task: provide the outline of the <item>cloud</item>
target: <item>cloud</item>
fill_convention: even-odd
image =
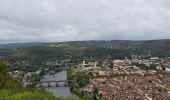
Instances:
[[[28,42],[35,41],[46,42],[78,40],[97,40],[104,39],[108,40],[113,39],[130,39],[134,40],[153,39],[157,39],[170,38],[170,1],[168,0],[70,0],[72,1],[66,0],[0,0],[0,42]]]

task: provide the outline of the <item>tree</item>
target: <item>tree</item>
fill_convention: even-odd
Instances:
[[[132,62],[132,66],[133,65],[139,66],[139,62]]]
[[[1,88],[5,85],[5,81],[9,78],[8,77],[7,73],[8,67],[4,62],[0,60],[0,88]]]
[[[98,88],[94,88],[93,94],[94,100],[97,100],[98,95],[99,91]]]
[[[156,65],[155,64],[151,64],[149,68],[151,70],[156,70]]]
[[[90,77],[88,73],[77,73],[77,74],[76,78],[78,83],[80,87],[83,87],[87,85],[90,81]]]
[[[8,67],[5,63],[4,61],[0,60],[0,73],[6,74],[8,69]]]

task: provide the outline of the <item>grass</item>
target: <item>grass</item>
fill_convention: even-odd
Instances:
[[[54,96],[50,93],[43,90],[25,90],[9,89],[3,89],[1,90],[0,91],[0,100],[81,100],[81,99],[75,96],[76,97],[58,97]]]

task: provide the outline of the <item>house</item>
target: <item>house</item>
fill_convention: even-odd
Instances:
[[[114,60],[113,63],[114,66],[121,66],[125,65],[125,60]]]
[[[148,74],[155,74],[157,72],[154,70],[150,70],[149,69]]]
[[[34,73],[38,75],[39,75],[42,71],[43,70],[39,70]]]
[[[170,67],[165,67],[165,71],[170,72]]]
[[[159,57],[153,57],[151,58],[149,59],[151,60],[159,60]]]
[[[159,65],[155,67],[157,68],[155,69],[159,70],[163,70],[163,67]]]

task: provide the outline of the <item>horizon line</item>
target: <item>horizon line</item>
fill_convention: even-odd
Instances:
[[[19,42],[14,42],[0,43],[0,45],[13,44],[23,44],[36,43],[44,43],[42,44],[49,43],[57,43],[70,42],[82,42],[95,41],[135,41],[133,42],[138,41],[153,41],[160,40],[158,41],[165,40],[170,40],[170,39],[166,38],[168,39],[148,39],[144,40],[146,39],[140,40],[126,39],[116,39],[102,40],[103,39],[97,40],[98,39],[94,40],[96,39],[92,40],[70,40],[56,41],[43,41],[45,42],[41,41],[33,41]]]

